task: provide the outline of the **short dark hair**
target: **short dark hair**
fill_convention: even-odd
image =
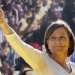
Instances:
[[[44,42],[46,50],[46,51],[50,56],[51,53],[49,49],[48,48],[47,40],[48,40],[51,35],[56,29],[61,27],[65,28],[68,34],[69,39],[71,44],[71,46],[68,50],[68,55],[66,56],[70,56],[74,51],[74,45],[75,41],[74,40],[74,36],[72,31],[69,25],[65,22],[61,20],[57,20],[57,21],[52,23],[47,29],[45,33]]]

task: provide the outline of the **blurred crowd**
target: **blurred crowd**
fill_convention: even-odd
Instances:
[[[69,24],[72,29],[75,35],[75,0],[0,0],[0,7],[3,11],[5,16],[5,19],[8,24],[9,25],[14,29],[21,39],[22,40],[28,44],[41,51],[45,51],[44,42],[44,35],[47,28],[51,23],[59,19],[61,19],[65,21]],[[34,75],[34,71],[33,70],[21,57],[16,54],[14,50],[8,42],[5,37],[1,28],[0,29],[0,70],[2,74],[3,75]],[[75,52],[69,59],[70,61],[75,62]]]

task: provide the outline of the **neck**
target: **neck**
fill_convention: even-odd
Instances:
[[[56,55],[52,56],[54,55],[49,56],[54,60],[63,68],[69,73],[73,72],[72,71],[70,64],[67,65],[66,63],[66,59],[67,55],[66,56],[62,55],[58,55],[60,56]]]
[[[51,55],[50,57],[57,62],[60,66],[65,67],[66,61],[66,57],[68,56],[56,55]]]

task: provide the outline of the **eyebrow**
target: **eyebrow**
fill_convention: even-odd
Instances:
[[[55,36],[55,34],[50,35],[53,36]],[[64,34],[59,34],[62,35],[66,35]]]

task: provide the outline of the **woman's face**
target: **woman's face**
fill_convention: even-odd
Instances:
[[[69,45],[70,41],[69,40],[68,34],[65,28],[61,27],[59,28],[57,28],[52,34],[47,41],[48,47],[50,51],[53,56],[56,55],[66,55],[67,56]]]

